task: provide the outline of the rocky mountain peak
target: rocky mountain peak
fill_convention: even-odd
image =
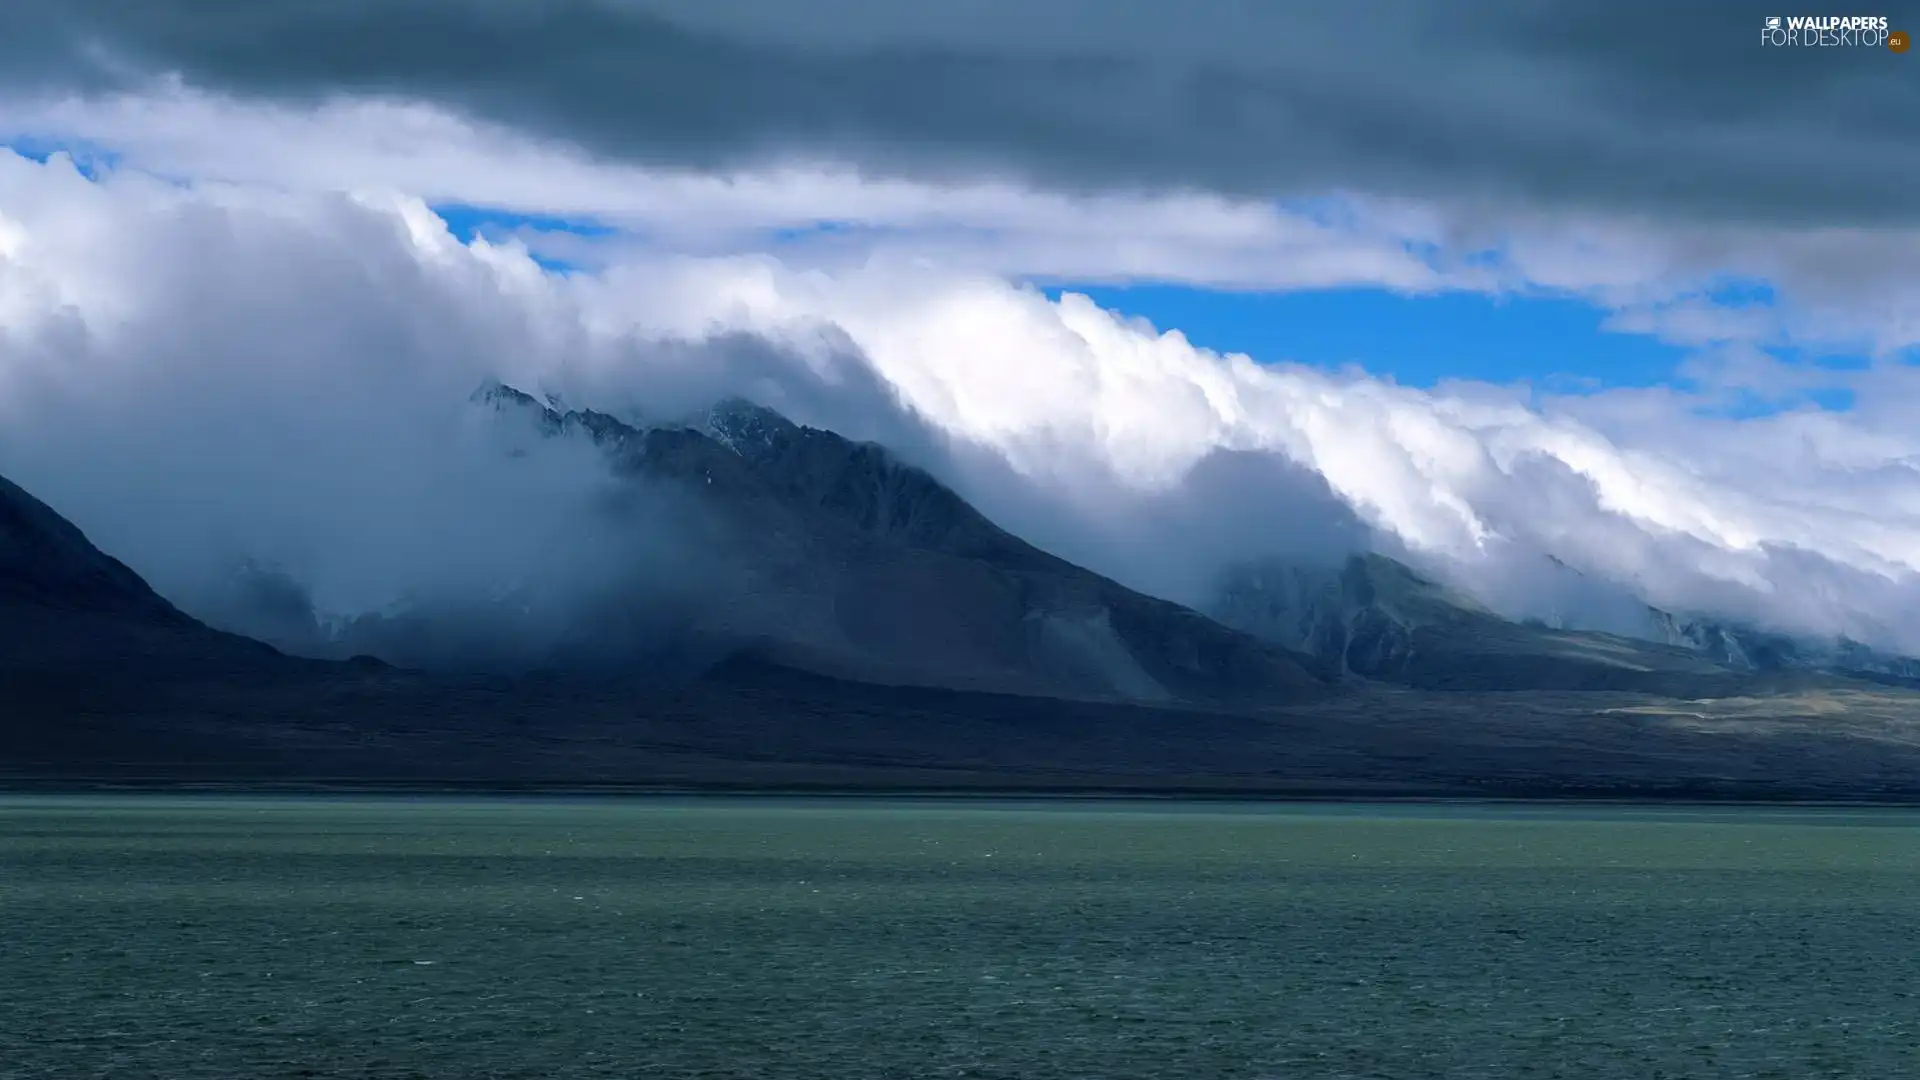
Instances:
[[[766,452],[780,440],[792,437],[800,430],[798,426],[774,410],[738,397],[730,397],[717,403],[708,410],[698,428],[724,446],[744,456],[754,456]]]

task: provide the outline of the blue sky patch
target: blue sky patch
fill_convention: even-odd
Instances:
[[[491,238],[508,236],[521,231],[548,232],[562,232],[590,238],[601,238],[613,235],[617,230],[591,218],[573,218],[521,213],[464,204],[435,204],[430,208],[446,222],[451,232],[462,240],[470,240],[476,234]]]
[[[76,169],[89,180],[98,180],[106,172],[114,168],[120,160],[120,155],[104,148],[85,143],[47,140],[30,137],[23,137],[0,143],[20,156],[44,164],[57,153],[66,153],[73,159]]]
[[[1352,364],[1409,386],[1429,388],[1448,378],[1503,383],[1527,380],[1546,386],[1639,387],[1669,383],[1690,350],[1648,336],[1603,330],[1609,311],[1575,299],[1498,297],[1462,292],[1409,296],[1375,288],[1273,293],[1220,292],[1179,286],[1065,287],[1044,290],[1055,300],[1063,291],[1086,294],[1102,307],[1147,319],[1159,330],[1180,329],[1195,345],[1222,352],[1244,352],[1260,362],[1296,362],[1332,370]]]
[[[1828,387],[1799,392],[1781,397],[1771,397],[1748,392],[1738,393],[1722,404],[1697,406],[1693,411],[1698,416],[1734,420],[1749,420],[1809,409],[1837,412],[1851,411],[1856,405],[1856,396],[1853,390],[1841,387]]]
[[[592,219],[526,214],[463,204],[435,204],[430,207],[446,224],[451,234],[463,243],[470,243],[476,236],[485,238],[490,242],[500,242],[524,233],[557,233],[592,239],[600,239],[615,235],[617,229]],[[578,268],[565,261],[552,258],[535,251],[530,257],[544,269],[558,273],[570,272]]]

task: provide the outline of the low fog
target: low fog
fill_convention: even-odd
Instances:
[[[1917,651],[1912,526],[1882,491],[1847,495],[1852,468],[1802,431],[1799,458],[1771,472],[1737,471],[1738,454],[1796,434],[1794,418],[1725,423],[1721,473],[1689,464],[1667,414],[1607,422],[1496,390],[1469,397],[1213,354],[1070,295],[1058,302],[1005,280],[881,262],[837,274],[788,268],[775,258],[635,257],[593,274],[543,271],[521,248],[460,240],[414,199],[184,185],[124,171],[92,180],[59,155],[42,164],[0,150],[0,471],[37,494],[192,614],[303,652],[367,651],[408,662],[536,665],[583,642],[671,641],[693,612],[751,575],[682,493],[613,476],[600,449],[577,439],[539,437],[468,400],[487,379],[643,422],[672,422],[739,394],[806,423],[881,442],[944,479],[1007,529],[1142,591],[1201,606],[1224,569],[1263,559],[1329,565],[1360,548],[1390,552],[1514,615],[1634,633],[1647,603]]]

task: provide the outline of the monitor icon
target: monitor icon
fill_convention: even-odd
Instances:
[[[1767,30],[1771,31],[1780,29],[1782,20],[1780,17],[1767,17],[1765,21]]]

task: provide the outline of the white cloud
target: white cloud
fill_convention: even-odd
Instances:
[[[1414,292],[1461,289],[1574,296],[1614,311],[1612,330],[1653,334],[1687,347],[1725,343],[1849,350],[1886,357],[1920,345],[1920,231],[1913,228],[1769,227],[1673,221],[1347,194],[1284,206],[1194,192],[1068,196],[990,179],[947,184],[876,177],[827,159],[722,175],[597,160],[577,147],[407,100],[336,95],[311,106],[236,101],[170,80],[135,93],[100,96],[16,96],[0,104],[0,138],[98,148],[125,167],[179,178],[293,192],[385,190],[426,200],[614,226],[614,236],[595,238],[530,230],[524,238],[537,250],[595,269],[676,251],[709,255],[778,250],[783,261],[841,272],[876,258],[999,277],[1087,282],[1169,282],[1213,288],[1278,289],[1367,286]],[[1730,280],[1771,285],[1778,298],[1767,306],[1725,302],[1718,290]]]
[[[1552,218],[1536,213],[1516,213],[1453,238],[1494,248],[1497,264],[1513,287],[1542,289],[1579,296],[1617,312],[1612,329],[1654,333],[1673,343],[1690,346],[1727,341],[1766,346],[1795,345],[1888,357],[1920,345],[1920,229],[1848,227],[1766,228],[1707,223],[1689,225],[1570,214]],[[1767,305],[1720,295],[1729,284],[1766,286],[1774,295]]]
[[[342,97],[307,108],[240,103],[170,83],[138,96],[21,98],[0,107],[0,141],[31,139],[107,149],[123,165],[163,175],[299,191],[392,190],[435,203],[457,203],[532,215],[606,223],[643,238],[647,248],[713,253],[757,250],[777,231],[836,228],[786,244],[787,257],[837,263],[863,260],[872,250],[910,254],[985,272],[1082,280],[1174,280],[1248,289],[1372,285],[1412,291],[1485,284],[1477,270],[1435,267],[1412,251],[1397,232],[1356,219],[1334,226],[1261,203],[1196,193],[1068,197],[990,181],[947,186],[867,177],[849,166],[822,162],[727,176],[598,162],[568,145],[463,118],[439,108],[401,101]],[[596,263],[623,257],[621,250],[596,251],[576,240],[571,257]]]
[[[547,557],[554,535],[515,524],[560,519],[593,492],[597,477],[577,459],[542,461],[502,482],[461,426],[461,401],[484,375],[563,390],[581,400],[677,409],[732,388],[774,398],[861,435],[887,430],[891,394],[952,443],[927,457],[987,509],[1075,558],[1166,594],[1194,587],[1207,563],[1286,546],[1289,519],[1339,514],[1308,487],[1281,477],[1290,461],[1311,470],[1382,533],[1518,610],[1543,602],[1528,572],[1545,552],[1669,606],[1697,606],[1920,649],[1908,612],[1920,597],[1920,397],[1909,371],[1874,369],[1875,406],[1857,413],[1700,420],[1680,395],[1626,392],[1560,399],[1472,385],[1438,392],[1213,354],[1070,295],[1057,303],[991,274],[916,264],[888,254],[828,271],[760,255],[625,255],[601,274],[544,275],[521,250],[457,243],[416,198],[161,182],[127,169],[92,183],[58,157],[44,165],[0,152],[0,466],[176,594],[215,570],[208,558],[244,553],[298,568],[333,609],[373,608],[430,574],[476,581]],[[848,362],[849,345],[865,355],[880,386]],[[739,330],[782,346],[754,350]]]

